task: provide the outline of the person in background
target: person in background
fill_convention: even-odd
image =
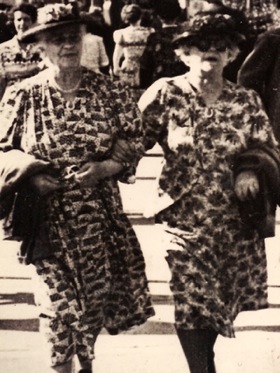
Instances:
[[[255,42],[255,38],[252,38],[250,31],[249,23],[246,16],[243,11],[238,9],[234,9],[228,6],[225,6],[221,0],[204,0],[199,2],[199,6],[197,12],[217,13],[222,14],[227,14],[231,16],[235,23],[237,31],[244,36],[242,40],[239,45],[239,52],[235,59],[226,66],[223,73],[225,78],[235,83],[237,82],[237,78],[238,72],[242,64],[246,58],[253,48]]]
[[[13,29],[10,25],[10,21],[9,18],[8,13],[11,7],[11,6],[5,3],[0,3],[0,44],[6,41],[11,39],[14,35]]]
[[[130,223],[123,210],[117,180],[129,181],[129,169],[133,168],[144,151],[142,126],[137,106],[121,83],[112,81],[110,77],[81,67],[82,41],[85,30],[83,20],[70,4],[66,5],[60,3],[46,5],[38,10],[38,23],[22,35],[22,40],[27,43],[38,42],[45,50],[50,63],[48,69],[11,87],[4,97],[1,105],[0,148],[0,169],[1,179],[0,200],[24,187],[29,190],[36,203],[31,205],[34,215],[29,233],[23,236],[21,252],[27,262],[34,265],[40,285],[36,290],[36,299],[39,303],[41,330],[47,341],[50,363],[54,372],[71,373],[73,368],[73,357],[77,355],[83,373],[91,373],[96,339],[103,327],[112,335],[141,324],[154,314],[148,289],[144,258],[138,241]],[[124,140],[129,142],[131,154],[124,162],[120,160],[117,149]],[[25,210],[23,219],[31,215]]]
[[[171,272],[170,287],[174,297],[176,330],[191,373],[215,373],[214,348],[217,336],[234,337],[234,321],[239,312],[247,310],[256,310],[268,307],[267,292],[267,271],[264,238],[274,234],[276,204],[280,202],[280,159],[279,148],[258,94],[224,79],[223,68],[236,57],[242,36],[237,32],[232,17],[222,14],[196,14],[183,32],[173,39],[173,45],[176,53],[191,70],[186,74],[171,78],[161,78],[148,88],[139,101],[145,134],[144,139],[146,149],[151,149],[157,142],[161,145],[165,161],[159,181],[159,201],[156,205],[155,219],[170,236],[166,258]],[[266,207],[271,201],[274,206],[266,216]],[[259,210],[257,215],[253,214],[252,206]]]
[[[124,5],[128,5],[133,4],[137,5],[141,8],[142,12],[140,25],[146,27],[152,28],[156,28],[158,24],[157,21],[154,16],[154,4],[155,0],[126,0]]]
[[[32,4],[22,3],[12,9],[14,26],[17,34],[11,39],[1,44],[0,45],[0,101],[7,87],[37,73],[44,68],[42,50],[36,45],[27,45],[21,41],[20,42],[21,35],[35,23],[37,18],[37,9]]]
[[[101,73],[109,74],[110,67],[109,64],[110,64],[103,41],[103,37],[94,34],[94,23],[89,22],[86,27],[87,27],[87,31],[83,39],[83,51],[81,61],[81,65],[91,70]]]
[[[112,26],[108,25],[105,21],[104,15],[104,11],[101,11],[96,7],[94,11],[91,13],[89,13],[89,17],[91,21],[92,19],[94,30],[98,25],[98,30],[94,33],[97,35],[102,38],[104,46],[105,46],[105,50],[109,60],[109,69],[110,73],[112,72],[113,68],[113,55],[115,44],[113,38],[113,30]],[[88,22],[88,26],[89,32],[91,29],[91,22]],[[103,72],[107,73],[107,69],[106,68]]]
[[[113,71],[115,76],[119,77],[121,81],[130,87],[134,94],[137,102],[141,95],[140,86],[140,60],[146,45],[147,39],[154,29],[140,25],[142,12],[140,6],[132,4],[124,6],[121,12],[121,17],[124,23],[130,25],[122,29],[116,30],[114,33],[115,48],[113,56]]]
[[[276,28],[261,35],[257,41],[253,50],[248,56],[241,67],[238,74],[238,83],[246,87],[253,89],[260,95],[271,123],[275,136],[280,143],[280,126],[279,122],[280,114],[280,55],[279,48],[280,28]]]
[[[148,37],[146,47],[140,60],[140,76],[141,88],[145,89],[150,86],[153,82],[162,77],[171,77],[185,73],[189,69],[177,57],[172,47],[172,40],[178,29],[178,19],[181,15],[181,8],[177,0],[164,0],[155,3],[155,14],[157,14],[162,23],[161,28],[157,30]]]

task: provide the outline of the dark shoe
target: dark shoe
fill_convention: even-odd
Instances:
[[[80,369],[78,373],[92,373],[92,370],[90,369],[81,369],[81,371]]]

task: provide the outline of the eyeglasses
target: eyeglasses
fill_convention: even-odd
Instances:
[[[200,51],[205,52],[207,52],[211,47],[215,48],[218,52],[225,52],[231,45],[229,41],[225,39],[213,38],[190,38],[186,41],[185,45],[188,47],[197,47]]]

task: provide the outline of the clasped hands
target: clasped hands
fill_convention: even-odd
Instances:
[[[251,171],[243,171],[237,175],[235,182],[234,190],[237,197],[240,201],[244,201],[256,198],[260,188],[258,179],[255,173]]]
[[[132,148],[126,140],[117,140],[114,146],[111,158],[110,159],[98,162],[94,161],[90,161],[84,164],[76,171],[71,174],[71,178],[82,187],[87,188],[95,186],[99,180],[112,176],[120,172],[128,163],[131,160],[134,153]],[[30,177],[30,183],[39,195],[43,196],[48,194],[65,188],[67,181],[47,173],[40,173]]]

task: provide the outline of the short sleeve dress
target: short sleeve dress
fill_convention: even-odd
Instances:
[[[233,165],[236,156],[249,147],[264,144],[269,147],[277,148],[277,144],[259,97],[255,92],[226,81],[218,101],[210,107],[206,106],[202,97],[190,84],[187,74],[179,77],[159,80],[141,98],[151,102],[143,112],[143,122],[146,133],[146,146],[150,149],[157,141],[162,146],[165,161],[159,181],[159,190],[161,197],[167,196],[172,200],[166,208],[157,214],[157,220],[163,224],[170,235],[170,242],[167,259],[172,275],[170,286],[174,294],[176,324],[179,328],[192,329],[213,329],[224,336],[234,337],[233,321],[240,311],[253,310],[267,307],[267,284],[266,259],[264,243],[255,231],[247,232],[242,223],[233,186]]]
[[[81,61],[82,66],[94,71],[100,73],[100,69],[109,65],[109,60],[107,55],[102,37],[88,33],[83,37],[83,51]]]
[[[124,59],[121,65],[121,72],[120,79],[126,84],[130,87],[136,88],[140,86],[140,59],[144,51],[148,37],[155,30],[149,27],[137,26],[130,26],[123,29],[117,30],[114,33],[114,42],[120,44],[124,49]]]
[[[96,187],[82,189],[79,185],[70,182],[64,190],[47,196],[44,202],[44,220],[35,233],[35,244],[32,260],[41,279],[47,287],[44,291],[42,303],[46,305],[42,311],[43,319],[50,323],[50,339],[54,345],[52,358],[54,365],[63,363],[71,355],[74,345],[85,359],[93,358],[93,335],[95,330],[104,327],[113,334],[144,322],[154,314],[148,289],[144,259],[137,239],[130,223],[123,210],[116,176],[102,180]],[[20,84],[18,90],[11,90],[1,109],[0,150],[6,152],[13,148],[17,148],[40,159],[50,161],[54,169],[62,175],[67,167],[74,165],[79,166],[88,160],[99,161],[109,158],[114,141],[119,138],[129,139],[130,143],[135,145],[136,159],[142,152],[142,126],[136,106],[120,83],[112,83],[109,78],[83,68],[83,79],[72,107],[68,107],[60,92],[50,83],[50,72],[46,70]],[[67,341],[69,330],[74,330],[74,344],[69,345]]]

